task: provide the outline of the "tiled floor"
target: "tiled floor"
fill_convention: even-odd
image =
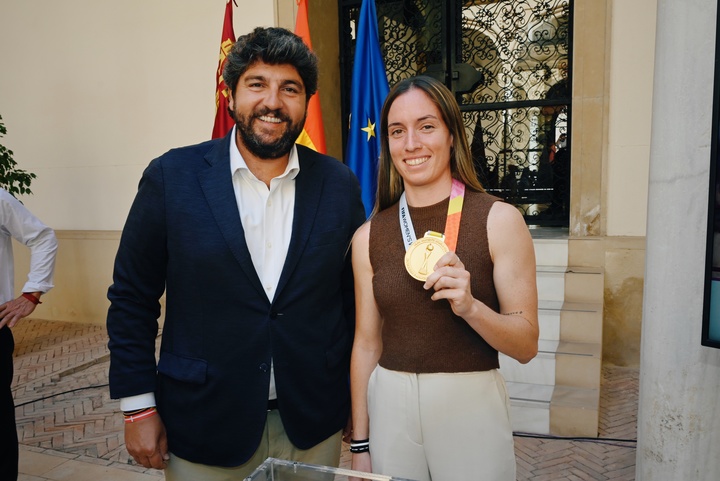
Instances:
[[[108,354],[106,345],[107,340],[103,327],[71,323],[25,320],[15,327],[15,374],[13,387],[20,444],[20,481],[159,481],[164,479],[161,471],[145,469],[133,464],[124,448],[121,417],[117,413],[117,402],[109,398],[107,387]],[[613,441],[552,439],[516,436],[516,455],[518,463],[518,480],[635,480],[635,444],[624,440],[634,440],[636,436],[638,370],[606,366],[603,370],[600,437]],[[344,449],[340,466],[349,467],[349,455]]]

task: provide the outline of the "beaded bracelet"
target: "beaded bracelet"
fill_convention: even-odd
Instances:
[[[349,451],[354,454],[369,452],[369,439],[357,440],[351,439]]]

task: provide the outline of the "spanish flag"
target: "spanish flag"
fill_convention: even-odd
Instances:
[[[325,154],[326,150],[325,136],[320,103],[319,91],[309,99],[306,121],[304,128],[295,143],[302,144],[319,152]],[[295,29],[295,34],[301,37],[306,45],[312,50],[308,19],[308,13],[307,0],[296,0],[298,5],[298,11]]]
[[[235,41],[233,22],[233,10],[231,0],[228,0],[226,5],[222,33],[218,67],[216,73],[216,88],[215,99],[216,109],[214,125],[212,133],[212,138],[224,137],[232,127],[234,123],[228,113],[228,103],[227,96],[231,94],[228,90],[223,78],[223,70],[226,58]]]

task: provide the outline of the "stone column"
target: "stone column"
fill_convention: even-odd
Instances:
[[[701,346],[701,331],[710,156],[717,0],[658,0],[649,190],[645,287],[643,312],[636,479],[642,481],[717,480],[720,472],[720,350]]]

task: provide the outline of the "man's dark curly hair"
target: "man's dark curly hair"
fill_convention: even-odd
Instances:
[[[244,72],[258,60],[271,65],[289,64],[295,67],[303,81],[307,100],[317,91],[318,79],[318,58],[304,43],[300,37],[286,29],[274,27],[257,27],[251,33],[238,37],[227,58],[223,72],[223,78],[230,92],[234,94],[238,81]]]

